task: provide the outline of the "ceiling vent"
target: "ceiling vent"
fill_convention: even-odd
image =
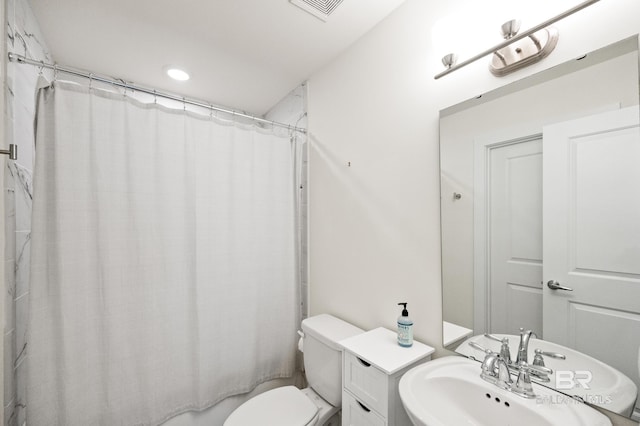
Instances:
[[[330,14],[341,4],[343,0],[288,0],[293,4],[297,6],[316,17],[326,22],[328,19]]]

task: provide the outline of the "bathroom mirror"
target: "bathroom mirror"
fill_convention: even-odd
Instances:
[[[637,35],[440,111],[441,210],[444,347],[453,350],[471,336],[492,333],[519,336],[519,329],[533,330],[539,338],[579,351],[619,370],[639,387],[640,305],[640,216],[638,119],[639,89],[638,39]],[[476,351],[476,358],[482,360],[483,352]],[[491,349],[500,349],[499,341]],[[601,408],[608,409],[605,399]]]

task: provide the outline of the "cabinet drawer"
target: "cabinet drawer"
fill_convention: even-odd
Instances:
[[[342,426],[386,426],[387,422],[374,411],[358,400],[348,392],[343,390],[342,401]]]
[[[354,396],[368,408],[376,411],[383,416],[387,416],[388,402],[388,376],[380,370],[362,360],[350,352],[345,352],[344,365],[344,385]]]

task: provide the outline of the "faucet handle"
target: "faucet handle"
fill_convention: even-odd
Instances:
[[[529,372],[528,365],[524,364],[520,364],[519,367],[518,377],[515,385],[512,390],[512,391],[520,396],[530,399],[535,397],[535,393],[534,393]]]
[[[497,381],[497,374],[495,370],[498,357],[498,354],[492,352],[488,352],[485,357],[481,365],[481,377],[485,380],[494,383]]]
[[[543,374],[548,375],[553,374],[553,370],[543,365],[536,365],[524,363],[519,363],[521,364],[516,364],[516,368],[520,371],[525,370],[530,373],[539,374]]]
[[[510,390],[513,383],[510,373],[509,369],[508,364],[500,355],[497,355],[496,365],[497,385],[502,388]]]
[[[558,353],[546,352],[539,349],[535,349],[534,352],[535,354],[533,362],[533,366],[545,367],[545,364],[543,356],[546,356],[550,358],[565,360],[566,356],[562,354]]]
[[[491,334],[484,333],[484,337],[501,343],[500,356],[505,360],[507,364],[511,364],[511,357],[509,345],[509,340],[507,337],[501,338]]]
[[[498,342],[502,342],[503,339],[496,336],[488,333],[484,333],[484,337]]]
[[[541,352],[537,352],[540,350],[536,349],[534,359],[532,365],[536,366],[540,366],[544,367],[545,365],[544,359]]]
[[[490,354],[495,354],[495,352],[494,352],[489,349],[485,348],[477,343],[473,341],[469,341],[468,344],[470,346],[474,348],[475,349],[485,352],[485,354],[489,355]]]
[[[545,365],[543,355],[549,354],[553,358],[565,359],[564,355],[544,352],[538,349],[535,349],[535,354],[533,362],[531,367],[537,367],[537,370],[532,370],[531,374],[536,377],[533,378],[538,382],[546,383],[550,382],[549,373],[545,370],[549,370]]]
[[[495,364],[497,360],[498,354],[497,354],[493,352],[488,352],[490,353],[487,353],[483,361],[481,366],[483,370],[493,375],[495,368]]]
[[[508,365],[512,363],[509,344],[509,339],[505,337],[501,342],[501,346],[500,353],[501,356],[505,361]]]
[[[510,389],[512,382],[508,366],[504,359],[503,360],[499,354],[490,351],[485,357],[481,366],[481,378],[503,389]]]
[[[551,370],[545,367],[533,366],[525,363],[521,363],[517,365],[518,370],[518,377],[514,387],[512,387],[512,391],[518,395],[530,399],[535,398],[535,394],[533,390],[530,373],[531,371],[542,372],[550,371],[546,374],[551,374]]]
[[[536,355],[545,356],[551,358],[565,360],[566,358],[567,357],[563,354],[550,352],[543,351],[539,349],[535,349],[535,351],[534,351]]]

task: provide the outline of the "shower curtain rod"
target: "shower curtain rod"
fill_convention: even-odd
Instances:
[[[284,128],[306,134],[307,130],[303,128],[265,119],[233,110],[219,107],[196,100],[178,96],[143,87],[128,83],[123,80],[119,80],[98,76],[93,73],[78,70],[56,64],[51,64],[26,58],[25,56],[9,52],[8,59],[12,62],[31,65],[56,71],[101,82],[127,89],[192,105],[249,119],[258,122]]]

